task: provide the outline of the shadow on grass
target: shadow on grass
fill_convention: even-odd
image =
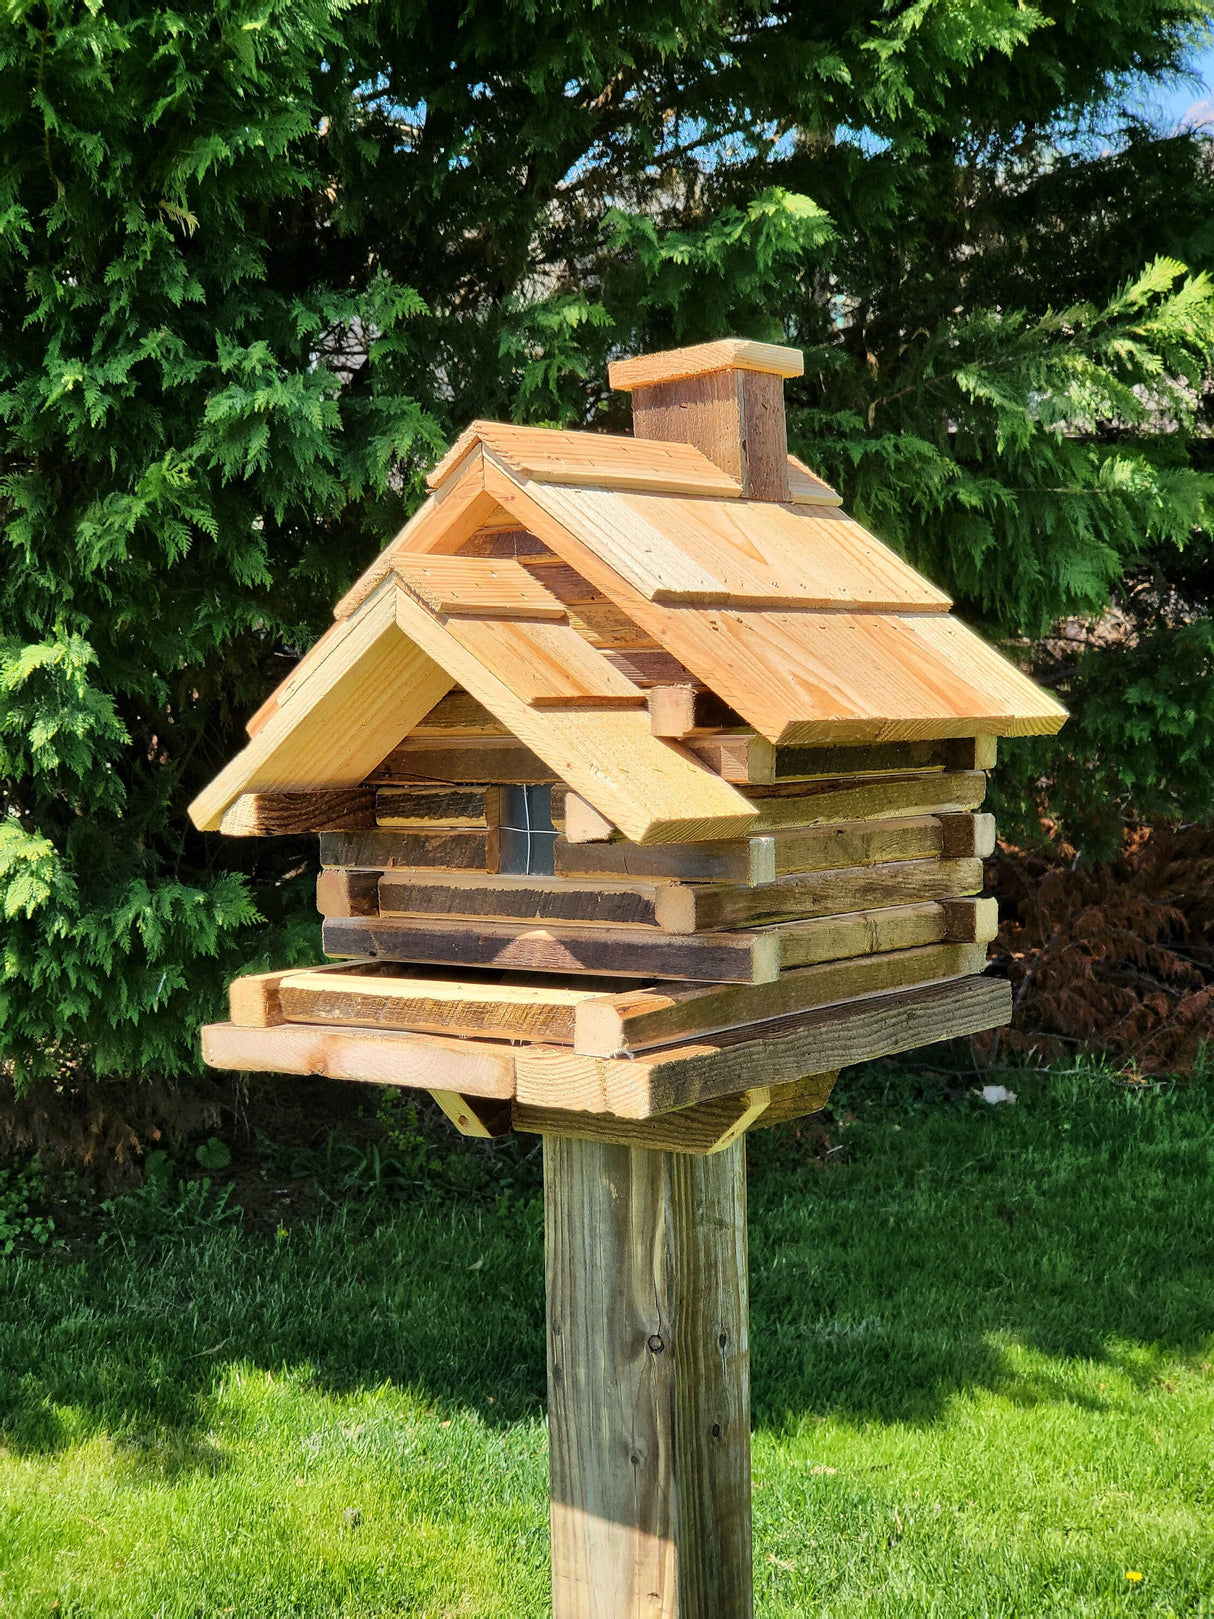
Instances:
[[[1214,1179],[1214,1086],[1129,1096],[1103,1082],[1023,1082],[1018,1107],[873,1098],[861,1083],[844,1096],[843,1152],[822,1167],[790,1131],[753,1139],[751,1180],[752,1386],[756,1423],[777,1428],[826,1411],[857,1419],[929,1421],[966,1388],[994,1388],[1025,1404],[1078,1399],[1063,1375],[1072,1358],[1108,1359],[1148,1383],[1160,1352],[1200,1355],[1214,1331],[1214,1224],[1207,1219]],[[0,1429],[10,1450],[44,1453],[105,1432],[140,1471],[217,1470],[223,1459],[205,1437],[220,1377],[234,1364],[285,1372],[335,1396],[387,1383],[410,1388],[440,1411],[473,1410],[491,1427],[540,1414],[544,1396],[542,1221],[539,1200],[513,1196],[481,1209],[452,1194],[418,1190],[411,1201],[353,1205],[280,1238],[209,1229],[129,1253],[112,1246],[73,1255],[0,1260]]]

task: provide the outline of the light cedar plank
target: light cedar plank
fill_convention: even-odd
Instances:
[[[324,917],[373,916],[379,913],[379,872],[375,870],[351,870],[330,868],[321,871],[318,875],[316,888],[318,913]]]
[[[320,858],[322,866],[384,869],[421,867],[486,872],[490,848],[490,831],[447,829],[429,831],[411,831],[381,829],[376,831],[324,833],[320,839]]]
[[[707,1157],[548,1136],[543,1139],[553,1613],[560,1619],[747,1619],[752,1610],[749,1368],[744,1154],[741,1142]]]
[[[352,618],[344,621],[328,652],[251,741],[192,802],[188,812],[198,830],[217,830],[228,807],[244,793],[322,790],[357,786],[452,684],[452,678],[400,630],[395,618],[396,588],[371,600]]]
[[[770,1102],[771,1092],[766,1088],[758,1087],[648,1120],[624,1120],[601,1114],[579,1114],[551,1108],[513,1105],[511,1111],[513,1127],[523,1133],[563,1136],[571,1139],[611,1143],[653,1151],[679,1152],[707,1156],[724,1150],[759,1121]]]
[[[878,908],[973,895],[981,891],[984,879],[981,860],[925,859],[796,875],[761,884],[672,884],[659,891],[655,911],[659,927],[670,933],[684,934],[826,916],[844,915]]]
[[[778,974],[778,949],[772,936],[761,932],[709,934],[681,939],[645,929],[553,923],[541,928],[488,921],[440,920],[394,916],[390,918],[329,919],[323,924],[322,943],[327,956],[369,956],[401,961],[500,968],[507,970],[730,982],[766,982]]]
[[[470,1097],[451,1091],[431,1090],[432,1098],[461,1134],[472,1138],[491,1139],[508,1135],[511,1130],[511,1109],[509,1101]]]
[[[484,1041],[451,1040],[433,1036],[364,1029],[311,1026],[285,1023],[272,1028],[250,1029],[226,1023],[202,1027],[202,1055],[208,1066],[239,1071],[304,1074],[429,1090],[437,1086],[476,1096],[511,1097],[514,1087],[513,1048]]]
[[[373,1027],[460,1036],[480,1036],[572,1044],[574,1009],[588,994],[576,989],[462,982],[433,979],[344,974],[339,978],[322,973],[298,972],[284,976],[277,989],[284,1019],[296,1023]]]
[[[614,826],[579,795],[572,792],[566,795],[564,835],[568,843],[579,843],[609,840],[615,833]]]
[[[730,338],[672,350],[661,351],[612,362],[608,371],[610,388],[629,392],[633,390],[728,369],[751,370],[788,378],[802,376],[804,368],[802,351],[793,348],[744,339]]]
[[[984,799],[987,785],[985,771],[944,771],[934,775],[894,778],[860,784],[840,782],[818,792],[781,794],[754,799],[759,815],[752,832],[758,833],[796,827],[811,827],[823,823],[870,820],[975,809]]]
[[[760,1073],[768,1084],[789,1083],[809,1073],[823,1072],[1006,1024],[1011,1015],[1011,989],[1008,981],[977,977],[872,998],[857,1004],[825,1008],[756,1027],[746,1025],[736,1040],[724,1035],[640,1057],[602,1058],[553,1049],[519,1047],[515,1053],[516,1095],[521,1104],[644,1118],[743,1089]]]
[[[479,420],[472,422],[427,479],[431,489],[439,489],[464,458],[481,446],[506,462],[521,475],[551,483],[590,484],[615,487],[680,491],[738,498],[741,487],[690,444],[657,442],[599,434],[538,428]]]
[[[416,784],[380,787],[374,794],[375,823],[384,828],[415,828],[435,826],[485,829],[499,822],[499,788],[495,785]]]
[[[367,779],[376,783],[411,782],[426,778],[434,783],[475,784],[480,782],[558,784],[560,777],[530,749],[503,733],[502,737],[443,737],[430,741],[411,738],[394,750]]]
[[[301,834],[331,830],[367,828],[375,825],[375,793],[362,787],[332,792],[242,795],[223,815],[219,829],[223,835],[240,837]]]
[[[580,539],[609,564],[610,570],[631,584],[644,600],[725,603],[730,595],[726,585],[709,570],[686,556],[670,538],[659,532],[645,516],[622,504],[617,493],[599,488],[567,488],[528,481],[519,489],[549,520]],[[492,489],[501,498],[501,484],[495,480]],[[616,601],[614,590],[604,592]]]
[[[667,685],[689,685],[698,690],[703,688],[683,665],[660,648],[633,648],[606,652],[606,656],[639,687],[646,688]]]
[[[615,492],[569,491],[564,499],[579,515],[578,533],[589,538],[603,531],[614,532],[621,523],[641,523],[694,562],[726,589],[729,605],[753,607],[840,608],[903,612],[947,612],[951,600],[850,517],[827,517],[811,508],[757,500],[731,502]],[[654,601],[675,599],[646,591]],[[593,538],[596,551],[611,555]]]
[[[682,1041],[695,1041],[744,1024],[758,1023],[939,980],[960,978],[980,972],[985,964],[985,947],[973,944],[938,944],[815,965],[785,972],[769,984],[687,991],[641,990],[581,1005],[575,1015],[575,1050],[586,1055],[610,1057]]]
[[[484,618],[451,617],[442,626],[458,646],[497,676],[516,698],[533,707],[578,707],[643,708],[645,696],[570,625]]]
[[[567,610],[569,624],[588,644],[604,653],[650,653],[660,651],[659,644],[620,609],[610,602],[571,605]],[[628,672],[616,660],[613,665],[624,674]]]
[[[390,576],[394,560],[400,556],[437,549],[453,551],[482,528],[484,523],[500,515],[497,503],[485,490],[483,457],[478,447],[467,459],[458,476],[443,489],[431,495],[336,605],[334,611],[335,619],[348,618],[361,606],[362,602]]]
[[[842,506],[842,497],[794,455],[788,458],[788,469],[790,496],[792,503],[833,507]]]
[[[391,566],[399,583],[419,602],[437,614],[471,614],[500,618],[562,621],[565,616],[564,605],[516,560],[471,558],[465,555],[417,557],[397,554]]]
[[[642,566],[626,536],[623,549],[609,536],[600,536],[603,556],[567,508],[556,509],[553,491],[519,481],[506,467],[486,455],[486,486],[504,506],[602,591],[648,635],[747,719],[760,735],[777,743],[802,745],[939,739],[968,735],[1017,734],[1062,711],[1026,677],[987,648],[968,658],[969,643],[983,644],[961,625],[958,636],[938,627],[957,625],[948,615],[752,610],[669,605],[649,599],[648,592],[672,583]],[[1063,719],[1053,717],[1045,728],[1056,729]],[[690,575],[678,576],[691,593]]]
[[[558,878],[589,874],[627,878],[664,878],[695,882],[771,883],[776,875],[775,838],[768,836],[759,838],[645,845],[619,839],[611,842],[573,843],[562,837],[555,840],[554,863]]]
[[[286,1021],[279,991],[283,980],[301,969],[295,968],[240,975],[229,984],[229,1017],[233,1024],[248,1027],[268,1027]],[[358,970],[353,963],[342,962],[321,965],[312,970],[327,975]]]
[[[713,693],[690,684],[655,686],[647,694],[652,732],[656,736],[673,739],[682,739],[698,731],[741,725],[741,718]]]
[[[479,918],[532,922],[562,921],[614,925],[654,925],[658,885],[644,882],[578,882],[556,877],[500,875],[492,877],[436,876],[430,873],[413,872],[405,876],[384,875],[379,882],[379,910],[384,915]]]
[[[548,550],[545,556],[525,559],[522,565],[526,572],[556,598],[564,607],[583,606],[608,603],[609,599],[575,570]]]
[[[729,837],[744,832],[755,812],[740,794],[682,751],[653,737],[644,708],[625,711],[536,710],[520,699],[493,667],[470,654],[448,631],[402,594],[398,594],[397,611],[401,629],[504,723],[515,737],[545,761],[558,777],[637,842],[661,842],[705,836]]]

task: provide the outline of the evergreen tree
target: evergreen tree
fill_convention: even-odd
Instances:
[[[333,599],[419,500],[421,475],[472,414],[622,429],[628,405],[604,392],[608,354],[738,332],[803,345],[808,373],[790,401],[794,445],[877,531],[954,592],[963,613],[1041,668],[1077,712],[1059,742],[1009,745],[1004,782],[1025,778],[1063,831],[1095,853],[1112,848],[1125,817],[1208,815],[1212,710],[1205,379],[1214,309],[1202,268],[1214,255],[1214,212],[1207,149],[1195,135],[1156,133],[1123,106],[1136,82],[1174,75],[1210,14],[1189,0],[1106,0],[1091,6],[948,0],[856,5],[646,3],[347,6],[343,0],[227,0],[179,5],[14,0],[0,25],[0,501],[5,550],[0,590],[0,906],[5,917],[0,1056],[26,1077],[179,1072],[195,1064],[195,1030],[238,963],[315,956],[307,843],[222,843],[188,828],[184,804],[239,746],[243,721],[322,627]],[[1006,802],[1005,812],[1031,831],[1034,804]]]

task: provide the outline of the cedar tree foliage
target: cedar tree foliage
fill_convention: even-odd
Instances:
[[[1029,826],[1044,809],[1074,842],[1110,848],[1128,819],[1208,814],[1214,722],[1204,389],[1214,309],[1203,267],[1214,255],[1214,188],[1202,139],[1158,130],[1132,110],[1139,87],[1176,76],[1209,20],[1198,0],[822,0],[495,0],[440,6],[417,0],[10,1],[0,24],[0,817],[0,1057],[17,1079],[180,1074],[195,1064],[195,1032],[237,964],[316,955],[306,842],[232,843],[191,831],[183,807],[240,744],[243,722],[325,624],[332,601],[419,500],[423,473],[471,415],[622,429],[628,406],[604,390],[609,355],[735,333],[802,345],[808,374],[789,394],[793,447],[839,485],[857,514],[955,593],[962,613],[1046,673],[1077,713],[1063,741],[1008,746],[1006,776],[1032,789],[1003,812]]]

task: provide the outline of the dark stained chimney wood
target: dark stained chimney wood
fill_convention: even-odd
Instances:
[[[612,387],[631,392],[635,437],[692,444],[741,485],[744,498],[774,501],[790,500],[783,388],[784,377],[801,375],[803,367],[800,351],[737,339],[639,357],[611,365],[609,374]]]

